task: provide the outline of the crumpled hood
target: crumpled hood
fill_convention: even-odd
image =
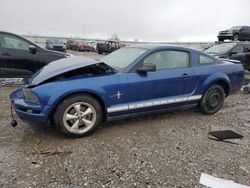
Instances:
[[[69,58],[64,58],[50,63],[45,66],[36,73],[35,74],[30,80],[28,86],[34,86],[38,85],[43,82],[49,79],[66,72],[76,69],[100,63],[101,62],[93,59],[92,59],[81,57],[67,57]]]

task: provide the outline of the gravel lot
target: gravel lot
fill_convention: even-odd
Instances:
[[[161,114],[154,114],[105,124],[90,136],[78,139],[70,139],[57,132],[51,127],[44,128],[34,127],[20,121],[16,128],[10,127],[9,94],[18,87],[0,87],[0,90],[0,164],[0,187],[102,187],[200,187],[199,178],[202,172],[222,178],[231,179],[242,184],[250,185],[250,101],[249,96],[240,92],[227,98],[223,109],[216,114],[211,116],[202,115],[196,110],[183,111]],[[207,133],[211,130],[220,130],[222,129],[231,129],[245,136],[242,140],[234,140],[235,144],[210,140]],[[97,53],[76,53],[82,55],[100,58]]]

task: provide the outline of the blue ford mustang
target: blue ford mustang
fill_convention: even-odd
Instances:
[[[201,52],[191,49],[178,46],[143,44],[145,45],[136,45],[118,50],[105,57],[99,61],[85,58],[75,57],[58,60],[49,64],[36,73],[30,81],[22,88],[12,93],[10,97],[16,113],[20,118],[30,123],[38,125],[45,125],[49,120],[53,120],[58,129],[67,135],[76,137],[85,135],[90,133],[102,122],[111,120],[118,117],[156,110],[192,107],[198,106],[203,114],[215,114],[223,105],[225,97],[236,92],[241,88],[244,78],[244,70],[242,66],[239,62],[221,59],[217,59]]]

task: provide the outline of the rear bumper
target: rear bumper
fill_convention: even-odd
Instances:
[[[229,39],[233,38],[233,33],[223,33],[225,34],[220,34],[216,37],[218,38],[225,39]]]
[[[12,107],[18,117],[24,121],[36,126],[44,126],[47,124],[51,110],[53,109],[53,106],[43,105],[33,104],[26,101],[22,96],[22,91],[21,89],[12,93],[10,97],[12,103]]]

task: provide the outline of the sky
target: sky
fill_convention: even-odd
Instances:
[[[120,40],[134,40],[154,42],[196,42],[200,41],[204,42],[217,40],[217,35],[220,30],[224,30],[232,26],[245,25],[250,25],[250,0],[0,0],[0,30],[7,31],[18,34],[26,34],[46,36],[71,37],[106,39],[110,38],[112,34],[117,34]]]

